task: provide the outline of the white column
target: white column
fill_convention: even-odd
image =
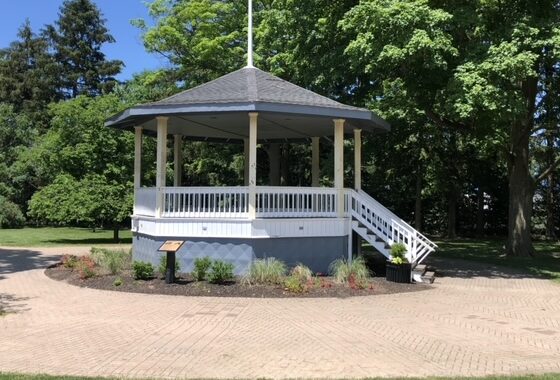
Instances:
[[[134,190],[139,189],[142,185],[142,170],[141,166],[142,160],[142,137],[143,132],[142,127],[135,127],[135,141],[134,139],[135,144],[134,165]]]
[[[174,135],[174,187],[180,187],[182,183],[183,156],[182,151],[182,135]]]
[[[344,217],[344,159],[343,155],[344,145],[344,127],[345,119],[335,119],[334,122],[334,186],[338,191],[338,213],[339,217]]]
[[[157,117],[157,144],[156,167],[156,188],[157,192],[156,207],[156,217],[160,217],[163,211],[163,206],[164,202],[162,189],[166,186],[166,181],[167,149],[167,129],[168,117]]]
[[[354,129],[354,186],[355,190],[361,190],[361,152],[362,144],[361,133],[361,129]]]
[[[249,187],[249,219],[256,219],[256,180],[257,158],[257,125],[258,113],[251,112],[249,115],[250,120],[249,133],[249,181],[248,185]]]
[[[249,140],[250,139],[246,138],[243,140],[244,142],[244,186],[249,186]]]
[[[319,187],[320,169],[320,137],[312,137],[312,187]]]

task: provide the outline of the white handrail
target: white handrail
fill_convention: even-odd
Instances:
[[[163,208],[162,217],[177,218],[244,218],[248,217],[248,187],[167,187],[162,189],[163,197]]]
[[[407,259],[411,262],[417,264],[421,262],[427,255],[434,251],[437,246],[427,238],[366,193],[360,190],[358,191],[351,190],[351,195],[348,200],[349,204],[348,208],[352,211],[352,215],[385,242],[390,245],[397,243],[403,243],[407,248]]]

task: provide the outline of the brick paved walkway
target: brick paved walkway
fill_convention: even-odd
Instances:
[[[483,267],[465,271],[462,263],[438,263],[448,277],[439,277],[432,290],[404,294],[345,299],[230,299],[196,298],[118,293],[79,288],[46,278],[41,268],[55,260],[61,249],[37,250],[0,249],[0,302],[12,312],[0,318],[0,371],[33,372],[60,374],[180,378],[335,377],[454,375],[477,375],[519,373],[560,372],[560,286],[551,282]]]

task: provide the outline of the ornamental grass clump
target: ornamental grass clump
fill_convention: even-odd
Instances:
[[[299,278],[304,282],[306,283],[311,281],[313,277],[313,273],[310,268],[304,265],[305,264],[298,263],[291,271],[291,275]]]
[[[251,265],[248,272],[244,278],[244,282],[251,284],[281,284],[284,280],[287,269],[285,264],[281,261],[275,258],[267,258],[265,259],[256,259]]]
[[[409,263],[406,257],[407,250],[406,246],[402,243],[396,243],[391,246],[391,263],[398,265]]]
[[[349,262],[344,259],[339,259],[330,264],[330,272],[336,283],[349,285],[353,288],[365,288],[370,274],[364,259],[361,256]]]
[[[126,252],[122,250],[113,250],[101,248],[91,248],[91,257],[96,264],[104,271],[114,275],[119,273],[126,267],[130,264],[131,258],[131,254]]]

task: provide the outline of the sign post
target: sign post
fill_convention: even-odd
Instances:
[[[167,241],[157,250],[162,252],[166,252],[167,257],[166,258],[166,266],[165,283],[170,284],[175,282],[176,253],[180,249],[184,243],[184,241]]]

